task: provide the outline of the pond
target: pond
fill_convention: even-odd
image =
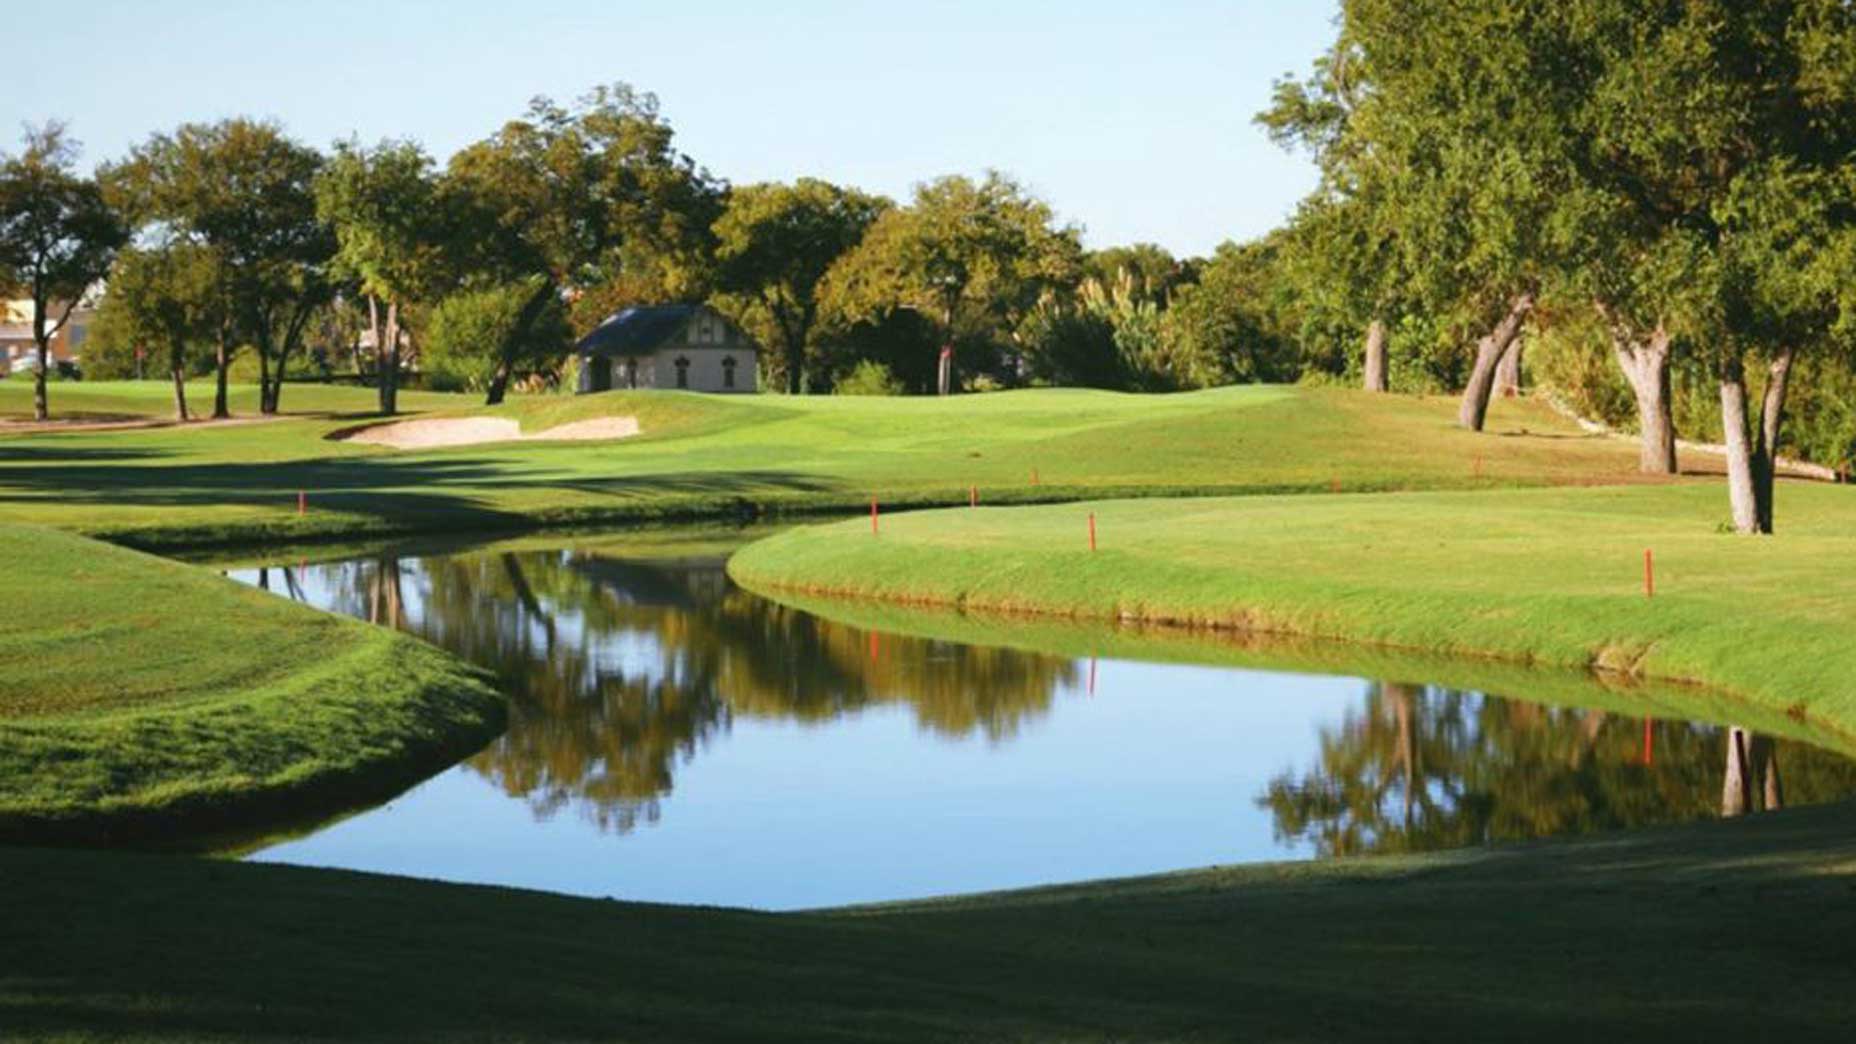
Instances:
[[[1425,684],[1423,678],[1369,678],[1034,652],[998,645],[913,637],[843,624],[742,591],[724,575],[725,544],[563,540],[557,545],[433,549],[227,571],[230,576],[320,608],[402,628],[493,671],[512,701],[508,730],[481,752],[380,806],[251,850],[249,858],[638,900],[790,909],[1008,888],[1235,863],[1431,849],[1679,821],[1856,794],[1856,762],[1803,743],[1641,712],[1612,696],[1569,706]]]

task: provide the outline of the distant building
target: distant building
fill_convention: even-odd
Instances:
[[[580,367],[577,392],[587,393],[630,388],[684,389],[720,393],[751,393],[755,391],[759,349],[755,342],[714,309],[701,305],[662,305],[628,308],[608,318],[576,345]]]
[[[36,364],[36,343],[33,338],[33,305],[29,298],[3,301],[4,311],[0,313],[0,376],[15,369],[23,371]],[[61,362],[77,364],[96,312],[91,302],[87,301],[73,310],[69,320],[50,340],[49,349],[54,365]],[[55,302],[51,307],[51,318],[55,319],[63,305]]]

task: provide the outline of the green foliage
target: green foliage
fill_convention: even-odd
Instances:
[[[1197,284],[1183,287],[1165,316],[1166,334],[1177,362],[1176,384],[1183,387],[1206,387],[1234,383],[1295,381],[1303,364],[1289,323],[1292,305],[1288,289],[1282,285],[1282,266],[1277,245],[1267,241],[1239,246],[1226,242],[1202,268]]]
[[[872,360],[862,360],[855,365],[850,372],[838,380],[834,387],[834,394],[854,396],[892,396],[904,394],[905,387],[883,364]]]
[[[536,291],[539,278],[525,282],[456,291],[442,299],[432,311],[422,346],[421,361],[435,388],[442,390],[468,389],[476,392],[486,389],[507,357],[521,371],[545,370],[557,363],[566,352],[569,335],[565,310],[556,298],[533,322],[522,324],[523,310]]]
[[[714,302],[768,349],[761,362],[769,380],[783,384],[790,393],[804,391],[803,373],[820,307],[819,290],[828,270],[842,257],[857,246],[872,223],[894,205],[889,200],[804,177],[791,185],[768,183],[734,188],[714,228],[718,296]]]
[[[874,222],[858,247],[834,265],[821,292],[822,308],[839,332],[861,324],[878,323],[897,311],[912,311],[938,324],[944,342],[955,346],[957,367],[963,373],[990,373],[1004,378],[1016,328],[1047,290],[1073,285],[1083,256],[1076,229],[1056,226],[1052,210],[1005,176],[992,171],[980,182],[956,175],[919,186],[910,205],[885,212]]]

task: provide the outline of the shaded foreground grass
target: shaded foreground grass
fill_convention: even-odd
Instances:
[[[138,855],[0,848],[0,911],[12,941],[0,951],[0,1022],[10,1038],[124,1039],[835,1040],[1011,1039],[1120,1040],[1689,1040],[1716,1035],[1754,1039],[1841,1040],[1856,1012],[1856,806],[1842,805],[1588,841],[1318,864],[1250,866],[891,907],[786,915],[630,904],[331,871]]]
[[[0,538],[12,551],[5,571],[8,613],[0,614],[0,837],[85,840],[211,830],[384,796],[477,748],[499,728],[504,704],[476,671],[414,639],[291,604],[200,570],[46,529],[0,524]]]
[[[311,412],[264,424],[0,436],[0,519],[48,524],[147,548],[278,540],[372,537],[388,533],[717,518],[855,509],[875,496],[892,505],[966,503],[971,486],[992,504],[1078,500],[1083,497],[1438,488],[1637,481],[1635,452],[1629,444],[1584,434],[1539,404],[1513,399],[1496,404],[1490,437],[1457,431],[1451,402],[1326,389],[1256,386],[1161,396],[1051,389],[932,399],[721,397],[672,392],[619,392],[595,396],[526,398],[486,412],[465,397],[424,395],[412,400],[418,410],[513,416],[530,432],[593,416],[636,416],[644,434],[618,442],[523,442],[402,453],[328,437],[373,420],[367,389],[287,389],[285,405]],[[86,385],[84,394],[99,400],[154,404],[143,385]],[[308,493],[310,512],[296,515],[298,491]]]
[[[1828,742],[1845,747],[1856,733],[1856,578],[1835,566],[1856,552],[1856,500],[1846,488],[1792,483],[1781,488],[1783,536],[1756,541],[1717,533],[1718,489],[1689,486],[1172,501],[1118,501],[1006,510],[953,510],[894,515],[874,537],[866,520],[794,529],[750,546],[730,559],[730,575],[754,590],[859,596],[903,603],[1231,628],[1356,641],[1444,655],[1497,657],[1535,665],[1611,671],[1708,685],[1838,737]],[[1653,600],[1643,595],[1643,549],[1654,548],[1659,584]],[[1090,513],[1096,515],[1100,550],[1088,550]]]

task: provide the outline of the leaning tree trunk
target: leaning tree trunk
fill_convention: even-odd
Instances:
[[[1786,347],[1770,364],[1767,383],[1762,397],[1761,414],[1753,456],[1756,510],[1760,531],[1768,534],[1775,531],[1775,494],[1779,440],[1782,428],[1784,406],[1796,349]]]
[[[507,337],[499,349],[499,359],[486,393],[486,405],[498,405],[504,400],[509,382],[513,375],[518,347],[529,340],[530,331],[541,316],[551,294],[556,293],[553,282],[543,282],[525,303]]]
[[[1760,533],[1753,453],[1747,426],[1747,399],[1743,365],[1738,358],[1731,358],[1723,364],[1719,380],[1719,390],[1726,456],[1728,489],[1733,523],[1737,532],[1744,534]]]
[[[1734,817],[1744,815],[1750,810],[1752,801],[1751,776],[1748,755],[1748,735],[1745,729],[1738,726],[1730,726],[1726,734],[1726,763],[1723,781],[1721,811],[1722,817]]]
[[[1494,395],[1505,398],[1511,398],[1519,395],[1521,388],[1521,365],[1525,340],[1517,336],[1502,356],[1497,366],[1494,384]]]
[[[1670,366],[1670,337],[1660,326],[1645,340],[1639,341],[1614,326],[1612,333],[1616,357],[1634,393],[1641,436],[1640,469],[1645,474],[1675,474],[1677,470],[1675,428],[1673,423]]]
[[[230,332],[222,323],[219,333],[215,356],[216,383],[214,407],[212,417],[216,419],[230,418],[227,389],[230,348],[229,346]]]
[[[259,362],[260,391],[259,404],[259,412],[263,415],[272,415],[275,411],[272,395],[271,364],[271,353],[268,342],[268,334],[254,338]]]
[[[177,420],[181,422],[189,420],[186,398],[184,350],[181,346],[172,346],[170,352],[169,366],[173,384],[174,401]]]
[[[1382,393],[1389,391],[1387,333],[1384,322],[1375,318],[1369,325],[1366,334],[1364,352],[1364,391]]]
[[[1751,747],[1751,766],[1761,793],[1761,809],[1766,812],[1779,811],[1783,806],[1783,790],[1778,761],[1776,741],[1767,736],[1759,736],[1753,740]]]
[[[1514,299],[1508,312],[1495,328],[1479,342],[1477,354],[1469,381],[1465,389],[1459,411],[1459,425],[1478,432],[1483,430],[1500,360],[1519,336],[1523,323],[1533,307],[1534,299],[1532,293],[1524,293]]]

